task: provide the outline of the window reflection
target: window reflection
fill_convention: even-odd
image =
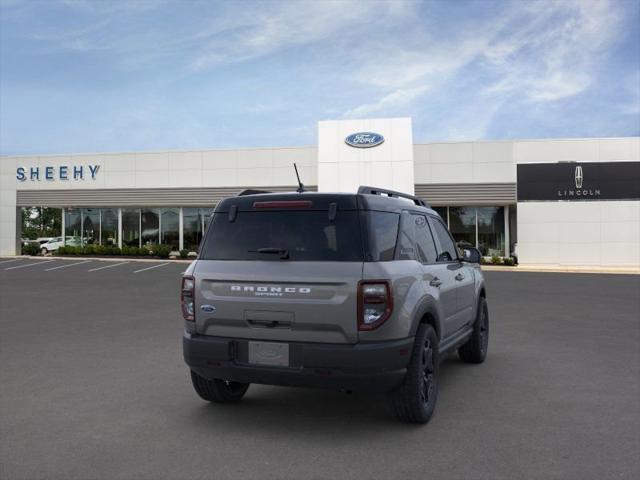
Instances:
[[[504,207],[477,207],[478,225],[478,248],[484,256],[503,256],[505,253]]]
[[[140,209],[122,209],[122,245],[140,247]]]
[[[81,245],[98,244],[100,239],[100,209],[90,208],[82,208],[82,232]]]
[[[142,243],[143,246],[151,246],[159,244],[159,209],[155,208],[145,208],[141,209]]]
[[[199,245],[202,238],[203,226],[201,213],[201,209],[197,208],[183,208],[183,244],[185,249],[192,251],[198,251]]]
[[[118,246],[118,210],[113,208],[104,208],[101,213],[101,244],[109,246]]]
[[[179,208],[163,208],[161,211],[161,233],[160,244],[169,245],[173,250],[177,250],[179,247]]]
[[[70,208],[65,210],[65,245],[70,246],[80,246],[81,226],[82,220],[81,213],[81,209]]]
[[[476,209],[473,207],[449,207],[449,229],[458,245],[461,247],[475,247],[476,243]]]

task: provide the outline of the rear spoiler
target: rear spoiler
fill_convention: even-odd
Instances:
[[[368,186],[360,186],[357,193],[360,194],[378,195],[382,196],[383,195],[394,198],[404,198],[413,201],[415,205],[423,207],[430,208],[430,206],[423,200],[415,196],[391,190]]]

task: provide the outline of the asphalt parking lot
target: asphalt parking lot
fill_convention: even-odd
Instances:
[[[383,397],[325,391],[252,385],[242,404],[231,406],[208,405],[194,394],[181,355],[182,324],[178,303],[179,276],[186,264],[68,260],[0,260],[0,479],[341,479],[346,478],[419,479],[544,479],[639,478],[640,468],[640,275],[622,275],[486,272],[492,328],[488,360],[481,366],[464,365],[454,355],[443,363],[437,413],[427,426],[413,426],[397,423],[388,415]]]

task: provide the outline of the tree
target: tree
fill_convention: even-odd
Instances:
[[[62,235],[62,218],[61,220],[62,210],[59,208],[45,207],[26,207],[22,209],[22,238],[34,239],[40,237],[53,237]]]

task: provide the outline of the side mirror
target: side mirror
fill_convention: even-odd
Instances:
[[[463,256],[462,260],[469,263],[480,263],[481,259],[481,255],[480,251],[476,248],[471,247],[467,247],[463,249]]]

